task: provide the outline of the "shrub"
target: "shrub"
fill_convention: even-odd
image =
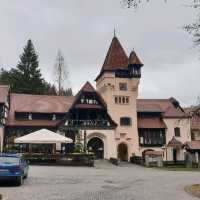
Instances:
[[[112,158],[111,156],[110,161],[111,163],[115,165],[119,165],[119,160],[116,158]]]

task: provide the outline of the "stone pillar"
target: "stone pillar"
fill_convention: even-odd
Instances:
[[[4,133],[4,128],[1,124],[0,129],[0,153],[4,152],[3,151],[3,147]]]

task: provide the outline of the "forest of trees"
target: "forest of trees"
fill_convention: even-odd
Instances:
[[[55,85],[48,82],[43,78],[39,66],[38,56],[36,52],[33,44],[30,38],[27,42],[26,46],[24,47],[23,52],[17,65],[16,68],[12,68],[8,70],[1,68],[0,75],[0,84],[5,84],[10,85],[11,91],[11,92],[16,93],[36,94],[53,95],[60,95],[71,96],[72,94],[72,90],[73,89],[65,87],[67,88],[62,87],[57,89]]]

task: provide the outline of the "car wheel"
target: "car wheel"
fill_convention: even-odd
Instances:
[[[18,177],[16,181],[18,186],[21,186],[23,182],[23,177],[21,176],[19,177]]]
[[[24,177],[24,179],[27,179],[28,177],[28,172]]]

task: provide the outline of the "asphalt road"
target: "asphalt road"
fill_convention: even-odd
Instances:
[[[200,172],[177,172],[146,168],[130,164],[124,164],[119,167],[110,164],[105,161],[102,162],[98,162],[95,168],[83,167],[35,166],[30,166],[29,176],[22,186],[18,187],[12,184],[2,183],[0,185],[0,193],[9,200],[195,200],[196,198],[186,193],[184,190],[185,185],[200,183]]]

